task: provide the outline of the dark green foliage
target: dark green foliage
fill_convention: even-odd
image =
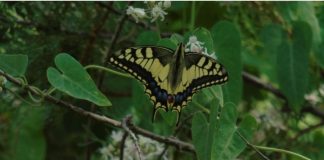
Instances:
[[[242,78],[241,73],[242,75],[241,44],[240,34],[233,23],[223,21],[216,24],[212,27],[211,32],[213,37],[215,50],[216,54],[221,62],[224,64],[228,71],[230,81],[224,86],[223,90],[224,94],[225,102],[231,102],[237,105],[241,101],[242,83]]]
[[[0,54],[0,66],[1,70],[2,70],[7,73],[12,75],[13,76],[24,76],[25,72],[27,68],[28,62],[28,57],[25,55],[12,55]]]
[[[241,135],[252,145],[286,149],[315,160],[324,159],[323,149],[324,145],[323,113],[324,97],[324,2],[171,2],[171,8],[164,9],[166,13],[164,21],[150,22],[153,18],[140,19],[138,24],[131,16],[121,20],[129,5],[149,11],[148,4],[141,2],[0,2],[0,73],[6,73],[16,78],[20,82],[37,87],[36,91],[48,94],[89,111],[120,121],[128,115],[132,115],[132,122],[137,126],[159,135],[172,136],[195,147],[196,157],[191,153],[168,145],[165,156],[170,159],[228,160],[237,159],[261,159],[261,156],[242,139]],[[59,105],[50,103],[41,96],[30,95],[27,91],[0,76],[0,160],[80,159],[95,160],[119,158],[121,137],[123,130],[83,116]],[[135,79],[92,68],[84,69],[90,64],[104,66],[116,71],[121,71],[105,63],[106,56],[122,48],[145,45],[156,45],[174,49],[179,42],[187,45],[191,36],[196,36],[200,44],[210,56],[216,55],[217,59],[226,69],[229,74],[229,81],[221,86],[211,86],[196,93],[187,107],[183,108],[179,126],[175,126],[177,113],[159,111],[152,123],[153,106],[144,90],[143,85]],[[270,159],[289,160],[299,159],[295,156],[279,151],[258,149]],[[151,148],[146,146],[152,142],[145,138],[144,143],[140,144],[143,150],[148,150],[153,154],[159,148],[159,153],[153,158],[143,154],[144,159],[157,159],[167,145],[160,143]],[[136,156],[137,152],[132,152],[124,146],[125,155]],[[243,72],[253,75],[254,79],[250,77],[242,76]],[[128,135],[126,145],[134,143]],[[102,156],[110,154],[118,156],[111,158]],[[144,138],[137,134],[139,139]]]
[[[309,71],[308,73],[309,63],[304,59],[308,59],[311,47],[312,41],[312,33],[307,23],[301,22],[295,22],[293,25],[292,39],[290,44],[289,40],[284,40],[280,45],[278,50],[277,59],[277,68],[279,83],[281,89],[287,98],[290,105],[294,110],[299,111],[303,102],[304,102],[303,98],[306,93],[308,83],[308,79]]]

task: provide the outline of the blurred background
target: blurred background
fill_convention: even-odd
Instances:
[[[150,4],[141,2],[0,2],[0,54],[28,54],[29,61],[26,77],[29,83],[42,89],[48,89],[50,85],[46,77],[46,69],[54,64],[54,56],[63,52],[70,54],[84,66],[91,64],[104,65],[105,54],[124,48],[144,44],[150,44],[160,39],[167,38],[173,35],[184,36],[195,29],[202,27],[211,31],[215,24],[225,21],[234,24],[239,34],[238,47],[229,45],[228,49],[238,50],[239,54],[234,56],[232,61],[220,62],[228,63],[242,74],[241,79],[234,77],[232,81],[238,81],[238,88],[229,94],[237,98],[238,121],[249,113],[256,119],[258,126],[250,143],[287,149],[304,155],[312,159],[324,159],[324,44],[324,2],[171,2],[171,7],[164,7],[164,21],[160,17],[152,23],[152,18],[135,19],[125,13],[128,7],[148,9]],[[25,103],[20,97],[28,98],[26,91],[12,84],[7,84],[9,90],[0,91],[0,159],[7,160],[18,159],[31,160],[46,159],[50,160],[65,159],[118,159],[119,142],[123,133],[119,129],[91,120],[65,108],[43,102],[41,106],[35,106]],[[127,115],[132,115],[135,124],[160,135],[169,136],[173,135],[184,141],[191,143],[191,115],[202,110],[191,103],[183,111],[182,126],[179,130],[163,116],[159,115],[153,124],[150,117],[153,107],[144,93],[142,85],[137,81],[110,74],[103,75],[95,70],[88,70],[92,77],[97,83],[102,75],[103,81],[99,88],[113,103],[112,107],[99,107],[93,108],[89,102],[74,99],[58,91],[54,95],[73,104],[120,121]],[[145,138],[142,143],[151,145],[150,151],[142,151],[155,155],[150,157],[146,154],[148,159],[196,159],[190,154]],[[258,155],[252,149],[245,149],[237,159],[258,159]],[[271,159],[295,159],[292,157],[277,153],[264,152]],[[216,56],[223,60],[221,55],[216,48]],[[130,149],[128,152],[130,156],[137,153]],[[227,38],[230,33],[218,36]],[[208,98],[202,103],[208,104]],[[196,98],[203,96],[198,94]]]

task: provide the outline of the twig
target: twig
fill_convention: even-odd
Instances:
[[[128,134],[126,131],[123,135],[120,146],[120,160],[123,160],[124,158],[124,153],[125,143],[128,136]]]
[[[243,136],[238,130],[236,132],[240,137],[247,145],[258,153],[262,158],[266,160],[270,160],[270,159],[257,149],[254,145],[249,143],[247,139],[244,137]]]
[[[126,18],[127,20],[127,16],[126,11],[122,16],[117,24],[114,34],[112,38],[112,40],[106,53],[104,56],[104,61],[103,65],[105,68],[108,64],[108,58],[115,46],[118,38],[121,32],[122,28],[123,24],[124,25]],[[104,79],[105,73],[104,75],[103,71],[100,71],[98,77],[97,85],[100,90],[101,87]],[[131,3],[133,2],[129,2],[129,6]]]
[[[85,60],[87,60],[88,55],[91,53],[91,49],[92,49],[100,32],[104,26],[105,23],[109,16],[110,11],[108,10],[106,10],[106,11],[100,19],[94,25],[87,43],[85,48],[81,55],[79,61],[83,64]],[[110,2],[108,3],[112,3],[114,2]],[[99,13],[101,12],[99,11],[98,11]]]
[[[269,91],[278,97],[283,99],[286,100],[285,96],[277,89],[270,84],[269,83],[265,83],[257,77],[253,75],[243,71],[242,74],[243,78],[248,82],[252,83],[257,86],[268,91]]]
[[[105,62],[104,60],[105,65],[108,61],[109,53],[110,55],[115,46],[118,38],[119,37],[123,26],[127,18],[127,16],[126,12],[125,12],[120,19],[115,29],[114,36],[113,34],[112,40],[110,44],[108,49],[104,58]]]
[[[77,113],[82,115],[86,117],[89,117],[99,122],[114,126],[115,127],[122,128],[121,123],[122,122],[107,117],[103,115],[101,115],[87,111],[79,107],[64,101],[58,99],[50,95],[42,95],[37,91],[34,89],[29,85],[24,85],[18,80],[7,74],[2,71],[0,71],[0,75],[4,76],[7,80],[21,87],[25,86],[24,87],[25,90],[28,90],[34,94],[40,96],[44,96],[45,100],[51,103],[66,107],[72,110]],[[174,146],[175,147],[184,151],[190,152],[191,153],[195,153],[195,149],[193,145],[189,143],[181,141],[175,138],[171,137],[166,137],[158,135],[134,125],[129,127],[130,130],[137,134],[150,138],[159,142]]]
[[[324,120],[322,121],[321,122],[317,124],[304,129],[299,132],[294,136],[296,137],[293,137],[291,141],[294,142],[295,141],[301,136],[307,133],[308,132],[309,132],[315,129],[324,125]]]
[[[131,116],[129,115],[125,117],[122,122],[122,127],[132,139],[138,153],[139,159],[142,160],[141,151],[139,144],[138,139],[134,133],[129,129],[128,125],[132,125],[130,121],[131,121]]]
[[[287,102],[287,100],[283,93],[278,89],[272,86],[271,84],[267,83],[264,82],[257,77],[246,72],[242,72],[243,79],[259,87],[272,93],[276,96],[282,99],[286,102]],[[324,111],[322,111],[319,109],[313,106],[304,106],[301,112],[305,112],[310,113],[318,117],[323,120],[324,120]],[[288,107],[284,109],[288,110],[286,111],[291,111]]]
[[[97,2],[98,5],[105,8],[109,10],[113,13],[119,15],[123,15],[123,13],[119,11],[112,7],[114,6],[107,4],[103,2]],[[140,22],[136,23],[136,21],[130,17],[128,16],[127,15],[127,20],[133,23],[134,24],[135,24],[146,29],[151,29],[150,26],[142,22]]]
[[[181,130],[187,121],[193,117],[193,115],[194,115],[199,112],[200,112],[202,111],[198,111],[196,112],[190,114],[190,115],[185,118],[183,119],[185,120],[180,121],[179,125],[177,126],[173,134],[174,136],[178,136],[177,135]],[[163,150],[160,154],[158,158],[158,159],[162,159],[167,150],[168,150],[169,146],[170,145],[165,145]]]
[[[39,24],[35,22],[26,21],[20,20],[14,20],[14,21],[6,19],[6,18],[0,15],[0,21],[4,23],[14,23],[27,27],[35,27],[37,30],[46,32],[47,36],[49,34],[53,34],[57,35],[58,34],[71,35],[75,35],[85,37],[92,37],[90,36],[92,35],[87,32],[74,31],[68,30],[55,26],[47,26]],[[101,32],[98,35],[98,37],[107,39],[111,39],[112,38],[112,34],[111,33]]]

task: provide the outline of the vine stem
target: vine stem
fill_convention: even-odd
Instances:
[[[131,75],[119,72],[112,69],[107,68],[102,66],[96,65],[88,65],[84,67],[86,70],[91,69],[97,69],[105,71],[111,73],[115,74],[122,77],[129,78],[133,78]]]
[[[269,147],[259,146],[251,144],[254,146],[254,147],[261,150],[270,151],[283,153],[291,155],[298,157],[303,160],[311,160],[311,159],[297,153],[290,151],[282,149],[275,148]]]

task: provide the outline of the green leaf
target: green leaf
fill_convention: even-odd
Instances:
[[[324,47],[324,41],[322,41],[321,44],[317,45],[314,50],[315,55],[317,63],[319,64],[322,69],[324,69],[324,53],[323,55]],[[324,36],[323,37],[324,39]]]
[[[142,32],[137,38],[136,41],[136,45],[156,45],[156,44],[160,39],[160,37],[158,33],[153,31],[146,31]]]
[[[242,135],[248,140],[251,138],[253,133],[256,128],[256,122],[254,118],[250,116],[246,117],[241,123],[239,127],[236,126],[236,121],[237,117],[236,106],[231,103],[226,103],[224,107],[218,124],[219,124],[214,134],[214,138],[212,148],[211,155],[211,159],[216,160],[227,160],[234,159],[243,151],[246,146],[246,144],[237,133],[239,131],[241,135]]]
[[[293,26],[292,43],[289,42],[288,39],[284,40],[282,44],[279,46],[277,58],[277,69],[279,84],[280,89],[287,98],[289,103],[293,110],[299,111],[304,100],[304,95],[307,91],[308,77],[308,67],[309,69],[308,59],[312,43],[312,33],[310,28],[308,24],[304,22],[295,22]]]
[[[255,118],[249,115],[245,117],[240,124],[238,128],[238,130],[243,137],[247,139],[245,140],[251,140],[253,135],[253,132],[256,131],[257,127],[257,123]]]
[[[182,35],[180,35],[175,33],[173,34],[172,34],[170,38],[172,42],[173,41],[176,45],[177,44],[181,42],[183,42],[183,38]]]
[[[313,2],[298,2],[298,7],[297,14],[298,18],[297,20],[306,22],[308,23],[313,34],[312,35],[312,39],[315,44],[319,44],[322,41],[321,36],[321,31],[320,26],[318,20],[316,16],[316,12],[314,7],[315,7]]]
[[[239,31],[236,29],[235,25],[231,23],[226,21],[222,21],[214,25],[211,30],[212,37],[214,41],[214,45],[216,53],[216,55],[221,63],[224,65],[229,75],[229,80],[223,87],[223,91],[225,102],[232,102],[237,105],[241,99],[242,93],[242,74],[241,76],[242,71],[241,48],[241,40]]]
[[[13,121],[11,125],[12,126],[10,130],[11,134],[10,135],[10,142],[9,147],[11,152],[10,157],[11,160],[41,160],[45,159],[46,151],[46,143],[45,138],[43,132],[43,128],[45,120],[45,107],[36,108],[31,106],[21,106],[18,113]]]
[[[263,61],[260,59],[255,59],[249,58],[250,60],[256,62],[254,63],[259,63],[256,67],[260,68],[259,71],[260,72],[265,74],[269,77],[272,82],[276,83],[277,81],[277,77],[276,70],[275,66],[277,62],[277,57],[278,47],[282,42],[282,36],[283,38],[282,32],[283,32],[280,25],[276,24],[271,24],[262,28],[260,35],[261,40],[264,44],[264,48],[265,56]]]
[[[213,86],[211,86],[206,89],[203,89],[203,92],[209,95],[207,96],[209,97],[213,97],[217,99],[218,99],[219,104],[222,106],[224,106],[224,101],[223,94],[221,86],[215,85]]]
[[[192,129],[191,127],[192,133],[192,137],[193,143],[195,147],[197,154],[198,159],[201,160],[206,160],[208,155],[209,154],[207,149],[206,148],[206,143],[208,140],[208,136],[209,126],[206,118],[204,114],[200,112],[196,114],[195,114],[192,120]]]
[[[219,124],[218,121],[219,121],[218,116],[218,110],[220,106],[215,104],[218,102],[215,98],[212,102],[210,106],[210,109],[209,124],[204,114],[200,112],[194,115],[192,122],[192,129],[191,127],[193,143],[196,149],[198,158],[200,160],[210,160],[211,158],[211,153],[212,145],[216,128]]]
[[[5,54],[0,54],[0,70],[4,71],[13,76],[24,76],[25,73],[27,68],[28,62],[28,58],[26,55],[18,54],[13,55]]]
[[[110,106],[111,102],[98,90],[95,84],[88,73],[84,69],[81,64],[77,61],[71,56],[65,53],[61,53],[55,57],[55,64],[59,70],[51,67],[47,69],[47,76],[48,80],[52,86],[61,91],[75,98],[87,100],[94,103],[99,106]]]
[[[173,50],[176,50],[177,46],[178,45],[171,40],[172,39],[165,38],[160,40],[159,40],[157,44],[159,46],[165,47]]]

